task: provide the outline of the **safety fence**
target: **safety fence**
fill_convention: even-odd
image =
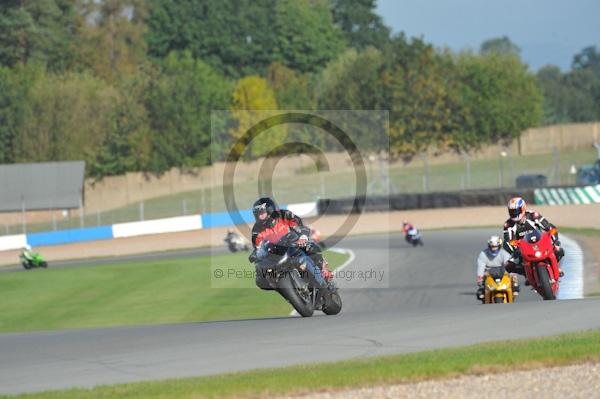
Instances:
[[[67,244],[71,243],[129,237],[156,234],[189,231],[209,228],[229,226],[242,223],[252,223],[254,219],[251,210],[241,210],[237,212],[225,212],[167,218],[86,228],[81,228],[13,235],[9,235],[0,237],[0,251],[18,249],[28,245],[34,246]],[[317,216],[316,203],[307,202],[283,206],[301,217]]]

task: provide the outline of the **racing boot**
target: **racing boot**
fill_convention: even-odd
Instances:
[[[332,281],[333,277],[333,273],[328,269],[328,263],[324,258],[320,268],[321,269],[321,273],[326,282],[328,282]]]

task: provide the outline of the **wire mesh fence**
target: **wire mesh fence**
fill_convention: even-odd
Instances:
[[[595,163],[597,157],[595,149],[563,152],[555,151],[551,154],[518,156],[502,150],[495,159],[470,159],[464,156],[460,162],[436,164],[434,159],[420,158],[408,165],[398,162],[389,163],[385,158],[369,157],[365,162],[368,184],[367,195],[384,195],[392,193],[444,192],[471,189],[505,188],[516,187],[517,177],[524,175],[543,175],[548,185],[574,185],[576,181],[575,171],[583,165]],[[210,212],[222,212],[227,210],[223,195],[223,186],[215,186],[137,202],[118,208],[104,211],[88,212],[83,209],[49,212],[43,221],[24,211],[17,220],[0,222],[0,235],[6,235],[99,226],[187,215],[195,215]],[[314,201],[320,198],[341,198],[355,196],[356,184],[354,171],[349,166],[348,170],[320,172],[313,170],[301,170],[293,177],[275,177],[272,182],[272,194],[280,205]],[[237,182],[233,188],[238,209],[248,209],[264,188],[258,180]]]

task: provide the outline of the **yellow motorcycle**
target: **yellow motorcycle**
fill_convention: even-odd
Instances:
[[[501,303],[513,303],[514,300],[511,275],[509,275],[504,266],[489,268],[484,277],[484,304]]]

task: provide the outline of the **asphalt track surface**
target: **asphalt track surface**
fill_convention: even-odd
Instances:
[[[480,306],[474,299],[474,259],[491,230],[426,231],[424,247],[410,248],[398,237],[379,235],[346,238],[338,246],[352,249],[356,257],[338,276],[344,308],[338,316],[315,315],[311,318],[290,317],[80,330],[0,334],[0,393],[14,393],[191,376],[207,375],[226,372],[410,352],[512,338],[536,337],[600,327],[600,298],[562,301],[543,301],[524,286],[517,304]],[[264,295],[278,295],[266,291]]]

